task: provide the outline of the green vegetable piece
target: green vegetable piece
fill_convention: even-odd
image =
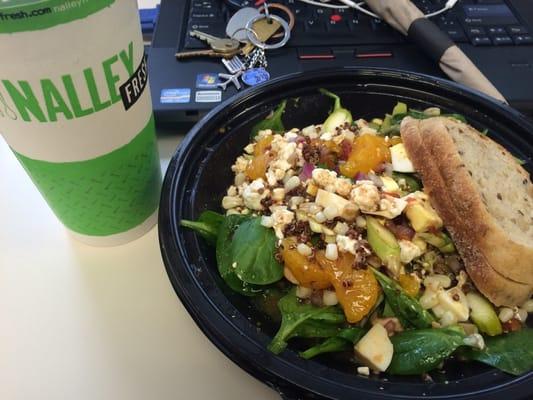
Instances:
[[[494,367],[513,375],[520,375],[533,370],[533,329],[529,328],[525,328],[521,330],[493,337],[485,338],[486,349],[482,350],[471,348],[466,349],[461,355],[468,360],[476,360]]]
[[[350,327],[342,330],[335,336],[329,338],[322,343],[312,347],[300,353],[300,356],[305,359],[309,359],[315,357],[320,354],[335,352],[339,352],[352,350],[354,344],[358,342],[365,333],[364,329],[357,327]]]
[[[319,89],[320,93],[332,98],[335,100],[333,110],[323,124],[322,129],[325,132],[334,132],[337,127],[342,125],[347,122],[347,123],[352,124],[353,120],[352,115],[350,111],[342,107],[340,97],[331,92],[324,89]]]
[[[368,216],[366,217],[367,225],[367,239],[373,251],[386,265],[392,261],[400,259],[400,247],[394,235],[389,230],[379,223],[377,219]]]
[[[265,227],[261,225],[261,218],[257,217],[246,220],[241,223],[234,234],[231,248],[232,262],[235,273],[239,279],[250,284],[263,285],[267,285],[279,281],[283,276],[283,267],[275,258],[277,239],[273,230]]]
[[[249,219],[249,217],[244,215],[237,214],[226,216],[219,230],[216,245],[216,257],[219,274],[229,287],[236,292],[246,296],[254,296],[262,291],[259,287],[244,282],[237,276],[233,267],[233,259],[231,251],[234,233],[240,224]]]
[[[345,321],[343,311],[337,307],[332,306],[326,307],[317,307],[300,301],[295,294],[296,289],[292,289],[290,292],[279,300],[278,304],[282,317],[281,325],[277,333],[268,347],[270,351],[276,354],[280,353],[286,348],[288,340],[298,335],[298,328],[304,323],[311,320],[326,323],[331,323],[334,321]]]
[[[451,239],[447,234],[443,232],[439,232],[438,234],[429,233],[428,231],[424,233],[418,233],[418,235],[428,243],[436,247],[443,253],[451,253],[455,251],[454,245]]]
[[[407,105],[406,104],[402,102],[398,102],[394,108],[393,109],[392,114],[393,116],[397,115],[406,114],[408,111]]]
[[[500,335],[502,332],[502,326],[498,317],[491,303],[480,295],[476,293],[472,292],[466,295],[467,301],[471,312],[470,317],[475,324],[482,333],[485,333],[490,336]]]
[[[406,194],[421,190],[422,186],[419,180],[412,176],[413,175],[403,173],[393,172],[392,178],[399,184],[400,180],[403,180],[405,183],[405,189]]]
[[[394,315],[398,318],[404,327],[413,326],[418,329],[429,328],[434,319],[430,313],[424,309],[416,299],[408,295],[401,287],[401,286],[387,276],[372,268],[373,271],[383,290],[387,302],[392,310]]]
[[[435,368],[443,361],[451,355],[458,347],[463,345],[464,333],[459,329],[442,328],[444,329],[431,329],[411,330],[402,332],[391,337],[394,350],[392,361],[386,372],[397,375],[408,375],[421,374],[430,371]]]
[[[368,127],[375,130],[379,132],[380,130],[380,125],[377,124],[372,122],[369,122],[368,125]]]
[[[383,310],[382,315],[382,317],[387,318],[396,316],[394,314],[394,312],[388,302],[385,301]]]
[[[273,132],[280,133],[285,131],[284,125],[282,119],[287,103],[287,100],[283,100],[277,107],[272,114],[252,127],[251,132],[251,138],[254,140],[258,132],[262,130],[271,129]]]
[[[197,221],[185,220],[181,220],[180,223],[181,226],[186,227],[195,231],[207,241],[209,245],[215,246],[218,234],[218,231],[224,220],[224,216],[218,213],[211,211],[202,212]]]

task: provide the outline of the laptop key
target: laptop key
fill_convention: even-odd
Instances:
[[[494,45],[512,45],[513,43],[513,42],[510,36],[504,35],[500,35],[502,36],[493,36],[492,38]]]
[[[507,35],[505,28],[501,27],[490,27],[487,29],[489,34],[494,35]]]
[[[525,27],[517,25],[518,26],[511,26],[507,27],[507,33],[511,35],[520,35],[527,34],[528,32],[528,31]]]
[[[471,36],[481,36],[486,35],[486,32],[484,28],[480,27],[470,27],[466,29],[467,34]]]
[[[475,36],[471,38],[471,43],[476,46],[488,46],[492,45],[491,39],[487,36]]]
[[[533,36],[531,35],[516,35],[518,36],[513,36],[513,40],[516,45],[520,45],[533,44]]]

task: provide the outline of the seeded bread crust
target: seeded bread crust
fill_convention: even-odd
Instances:
[[[424,185],[433,205],[443,220],[454,241],[459,253],[464,261],[467,272],[478,289],[492,302],[498,306],[502,305],[513,306],[521,304],[529,298],[533,290],[532,284],[526,282],[531,276],[531,265],[526,265],[526,270],[514,271],[514,276],[519,277],[520,281],[508,278],[499,272],[514,267],[510,265],[498,265],[497,271],[493,262],[515,260],[520,256],[516,252],[516,243],[509,243],[510,239],[494,221],[484,204],[477,186],[470,175],[449,131],[450,127],[457,128],[456,121],[444,118],[434,118],[423,120],[407,118],[402,122],[401,135],[409,156],[415,168],[421,175]],[[498,241],[497,249],[489,249],[502,234],[506,239]],[[499,253],[511,252],[511,256],[501,257]],[[473,129],[462,123],[464,128]]]

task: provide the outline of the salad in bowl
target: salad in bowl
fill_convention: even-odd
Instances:
[[[322,89],[323,94],[334,99],[333,111],[322,124],[286,129],[282,123],[285,101],[267,118],[252,128],[250,141],[231,167],[235,178],[220,201],[220,210],[205,210],[196,221],[180,220],[181,226],[195,231],[215,248],[218,272],[228,287],[242,296],[274,300],[281,318],[279,329],[269,345],[270,351],[278,355],[300,337],[307,346],[298,353],[306,360],[329,353],[349,354],[358,374],[425,375],[439,369],[448,358],[485,363],[511,374],[520,375],[533,369],[533,331],[526,326],[528,312],[533,312],[532,286],[528,276],[522,282],[519,270],[510,278],[495,270],[478,239],[467,240],[461,228],[470,220],[448,210],[453,207],[438,195],[443,185],[426,165],[434,157],[422,157],[419,153],[434,154],[427,144],[420,142],[410,131],[424,132],[431,124],[461,130],[473,130],[461,115],[441,113],[440,109],[415,110],[399,102],[389,114],[369,120],[353,117],[335,94]],[[453,153],[465,166],[471,163],[458,141]],[[473,256],[479,254],[488,261],[483,265]],[[473,179],[477,171],[468,170],[464,179],[468,184],[468,171]],[[483,203],[490,212],[492,205]],[[451,158],[441,162],[453,163]]]

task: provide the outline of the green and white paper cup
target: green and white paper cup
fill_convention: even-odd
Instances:
[[[144,234],[156,223],[161,181],[161,175],[143,45],[136,2],[132,0],[0,0],[0,132],[57,216],[76,238],[93,245],[118,245],[132,240]]]

